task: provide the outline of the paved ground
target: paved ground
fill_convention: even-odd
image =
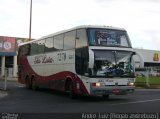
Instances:
[[[96,116],[100,113],[125,113],[123,114],[130,113],[153,113],[157,114],[157,112],[160,112],[160,89],[136,89],[135,93],[131,95],[123,95],[121,96],[113,95],[108,99],[101,98],[97,97],[79,97],[78,99],[74,99],[74,100],[69,98],[68,95],[60,93],[42,89],[38,91],[34,91],[26,89],[24,86],[14,81],[9,81],[7,91],[0,91],[0,112],[15,114],[19,113],[25,115],[26,118],[30,113],[32,117],[34,113],[35,118],[40,115],[40,117],[49,116],[53,117],[54,115],[55,117],[58,112],[58,118],[62,113],[66,116],[72,117],[73,116],[67,114],[71,114],[74,116],[79,117],[82,119],[82,115],[84,116],[89,113],[96,114]]]
[[[8,93],[6,91],[0,90],[0,98],[2,98],[8,96]]]

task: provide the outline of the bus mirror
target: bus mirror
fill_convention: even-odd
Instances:
[[[91,50],[89,50],[89,66],[87,67],[92,69],[94,66],[94,52]]]
[[[139,57],[140,61],[140,68],[144,68],[144,59],[142,55],[143,54],[138,53],[140,52],[135,52],[135,56],[136,55]]]
[[[79,37],[74,38],[77,40],[79,40]]]

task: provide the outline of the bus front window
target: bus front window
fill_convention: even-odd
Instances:
[[[92,70],[92,76],[101,77],[133,77],[134,75],[134,71],[131,58],[132,58],[132,52],[122,51],[100,51],[96,50],[98,51],[94,51],[95,55],[95,61],[94,68]]]
[[[131,47],[129,40],[129,38],[126,31],[125,30],[121,30],[107,29],[100,29],[90,28],[89,30],[88,28],[89,44],[91,46],[103,46],[118,47],[116,46],[121,47]]]

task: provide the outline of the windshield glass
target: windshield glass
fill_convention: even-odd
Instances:
[[[134,71],[133,67],[134,68],[132,64],[132,59],[131,61],[133,53],[132,52],[124,51],[107,51],[97,50],[95,51],[94,52],[95,56],[95,60],[94,67],[92,70],[92,74],[91,74],[92,76],[109,77],[133,77],[134,75]]]
[[[130,42],[129,44],[129,39],[126,31],[125,30],[121,30],[107,29],[101,29],[91,28],[93,29],[88,29],[89,41],[89,45],[94,46],[108,46],[112,47],[116,46],[123,47],[131,47]]]

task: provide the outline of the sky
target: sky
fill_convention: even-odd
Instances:
[[[101,25],[118,27],[126,29],[130,38],[133,48],[139,48],[155,50],[160,50],[160,0],[32,0],[32,38],[39,38],[46,35],[57,32],[62,30],[71,28],[82,25]],[[0,0],[0,36],[24,37],[27,38],[29,37],[29,29],[30,7],[30,0]]]

